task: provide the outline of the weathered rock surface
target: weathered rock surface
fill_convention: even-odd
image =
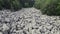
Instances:
[[[42,15],[40,11],[41,10],[38,10],[34,8],[24,8],[19,11],[13,12],[12,12],[8,10],[6,10],[0,11],[0,34],[60,34],[60,17],[58,16],[52,16]]]

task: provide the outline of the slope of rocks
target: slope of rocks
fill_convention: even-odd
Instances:
[[[34,8],[24,8],[20,10],[15,12],[12,12],[8,10],[4,10],[0,11],[0,34],[60,34],[60,17],[58,16],[52,16],[42,15],[40,11],[41,10],[38,10]]]

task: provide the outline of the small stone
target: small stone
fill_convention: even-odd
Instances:
[[[0,34],[3,34],[1,31]]]
[[[8,30],[10,28],[5,24],[4,23],[2,29],[3,27],[3,31]]]
[[[10,19],[9,18],[5,18],[5,22],[9,23],[10,21]]]

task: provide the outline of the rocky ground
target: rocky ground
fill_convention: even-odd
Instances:
[[[4,10],[0,11],[0,34],[60,34],[60,17],[58,16],[52,16],[42,15],[40,11],[41,10],[38,10],[34,8],[24,8],[19,11],[13,12],[12,12],[8,10]]]

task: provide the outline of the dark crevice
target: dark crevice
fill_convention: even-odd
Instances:
[[[24,31],[23,32],[24,34],[28,34]]]

